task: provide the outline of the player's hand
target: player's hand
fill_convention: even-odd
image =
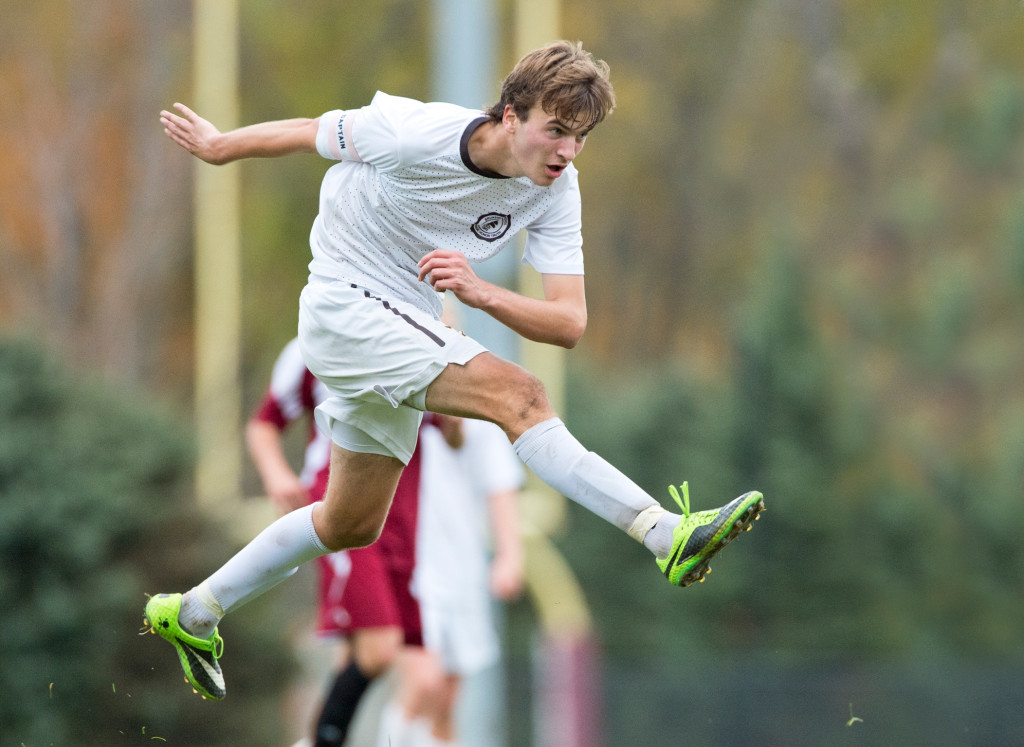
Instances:
[[[499,553],[494,557],[490,570],[490,586],[492,594],[497,598],[504,601],[509,601],[518,597],[522,591],[524,579],[524,571],[521,557],[515,557],[510,553]]]
[[[419,262],[419,281],[428,281],[437,292],[450,291],[462,302],[468,306],[478,308],[484,306],[490,293],[490,284],[483,280],[473,271],[467,258],[461,252],[450,250],[434,250],[423,257]]]
[[[463,421],[461,417],[443,415],[439,413],[434,413],[434,419],[436,424],[446,442],[450,448],[455,449],[461,448],[464,442]]]
[[[218,164],[224,161],[217,156],[216,142],[221,133],[213,124],[198,115],[183,104],[175,103],[174,108],[181,112],[181,116],[165,110],[160,112],[160,120],[168,137],[176,143],[203,161],[213,164]]]
[[[297,475],[293,473],[285,474],[284,473],[267,478],[264,486],[267,494],[282,514],[287,513],[306,505],[310,502],[310,495],[307,488]]]

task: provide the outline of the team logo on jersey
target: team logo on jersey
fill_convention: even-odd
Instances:
[[[488,242],[493,242],[503,237],[507,232],[511,225],[511,215],[492,212],[480,216],[475,223],[471,226],[471,230],[476,237]]]

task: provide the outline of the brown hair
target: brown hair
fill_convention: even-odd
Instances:
[[[609,67],[603,60],[595,60],[590,53],[583,49],[582,42],[556,41],[529,53],[520,60],[502,83],[500,100],[485,112],[493,121],[501,122],[506,106],[511,105],[517,117],[525,122],[531,108],[538,104],[546,111],[570,126],[588,130],[603,120],[613,110],[615,103],[614,91],[609,79]]]

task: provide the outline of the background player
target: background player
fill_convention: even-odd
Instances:
[[[519,530],[517,498],[523,479],[523,467],[500,430],[491,423],[431,414],[420,431],[421,476],[416,569],[412,586],[420,605],[424,636],[424,649],[418,653],[417,671],[401,678],[398,702],[387,706],[379,744],[422,746],[456,743],[455,711],[462,682],[499,661],[500,643],[492,613],[493,599],[510,600],[521,592],[523,581],[523,550]],[[427,724],[415,723],[422,715]]]

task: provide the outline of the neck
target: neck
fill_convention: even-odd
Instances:
[[[493,121],[488,121],[476,129],[471,136],[467,145],[470,159],[477,168],[488,171],[508,177],[520,176],[511,155],[509,136],[501,124]]]

